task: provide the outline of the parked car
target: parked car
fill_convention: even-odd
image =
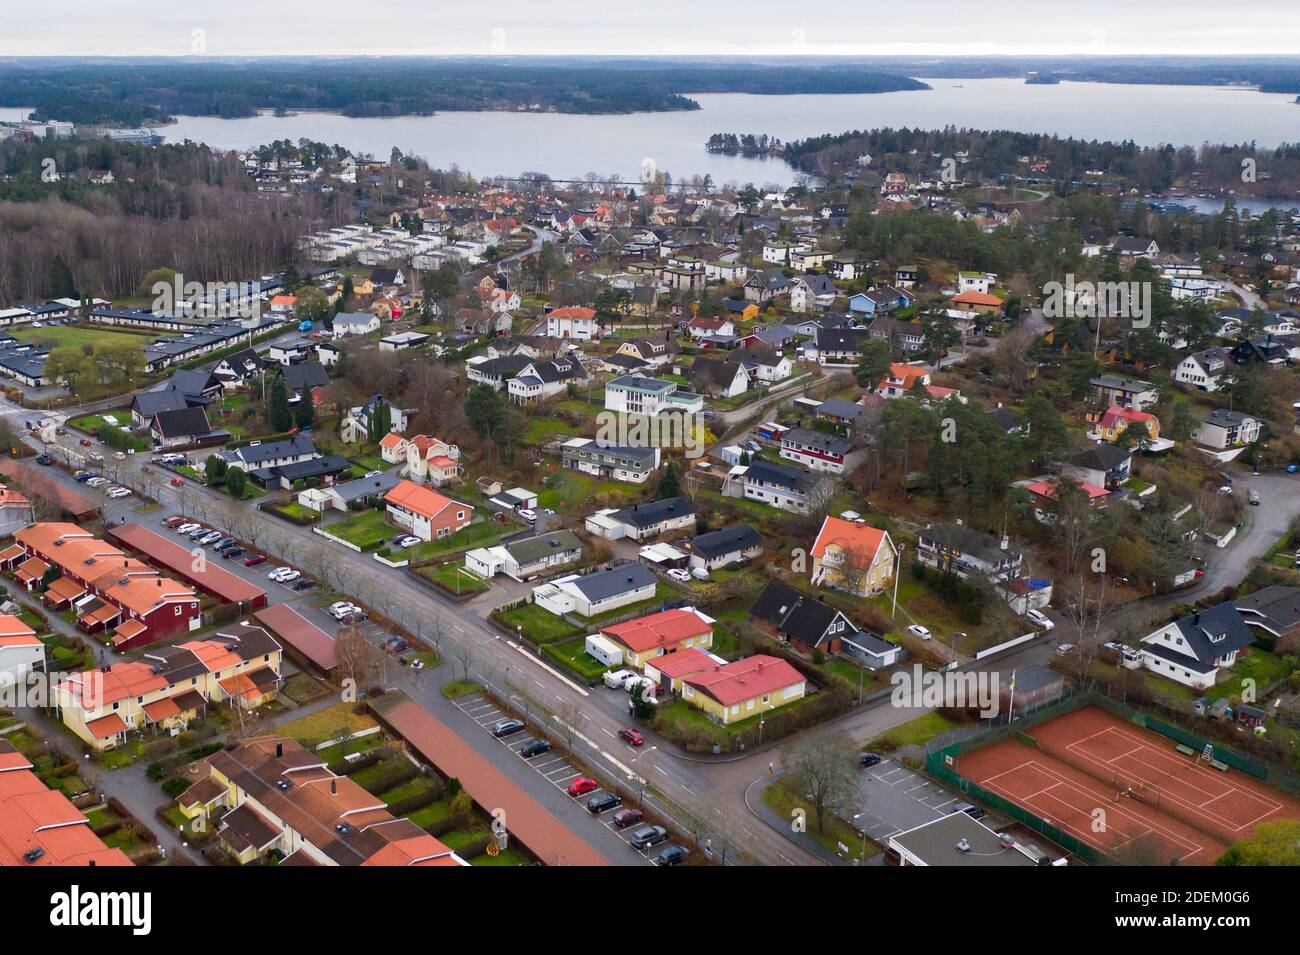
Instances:
[[[201,546],[208,546],[219,542],[223,539],[223,535],[218,531],[211,531],[197,539],[197,543]]]
[[[192,531],[187,535],[193,540],[197,540],[212,532],[210,529],[200,524],[196,529]]]
[[[1026,615],[1030,621],[1045,631],[1049,631],[1053,629],[1054,625],[1053,621],[1040,611],[1032,608],[1027,610]]]
[[[518,510],[518,515],[530,523],[534,523],[537,518],[537,514],[530,509],[523,508]]]
[[[867,751],[860,754],[860,767],[867,768],[880,764],[882,760],[881,756],[874,752]]]
[[[676,844],[669,844],[660,849],[653,857],[653,864],[663,866],[676,865],[684,862],[689,854],[689,850],[683,846]]]
[[[619,730],[618,736],[626,742],[633,746],[639,746],[644,744],[645,738],[636,728],[626,727]]]
[[[1248,500],[1250,505],[1258,505],[1262,502],[1258,491],[1252,489],[1249,492]]]
[[[1061,656],[1066,656],[1075,649],[1074,645],[1069,643],[1062,643],[1056,649],[1056,655]]]
[[[420,539],[417,537],[408,535],[400,538],[397,542],[397,546],[403,548],[409,548],[417,546],[421,543]]]
[[[292,589],[296,592],[301,592],[310,589],[315,586],[315,582],[308,578],[303,578],[296,581],[293,585]]]
[[[169,484],[173,487],[179,487],[183,486],[183,480],[179,477],[174,477],[170,479]]]
[[[603,676],[603,681],[607,687],[616,688],[622,688],[627,680],[637,677],[636,672],[626,669],[620,669],[613,671],[607,671]]]
[[[80,446],[87,447],[92,446],[93,442],[88,438],[82,438],[79,442]]]
[[[578,797],[593,792],[599,788],[599,784],[594,779],[584,776],[580,776],[570,782],[567,790],[568,794],[573,797]]]
[[[174,530],[186,522],[184,517],[177,516],[170,516],[164,522],[164,526]],[[87,472],[78,472],[82,474]]]
[[[175,529],[178,534],[186,536],[201,526],[192,522],[188,522],[180,525]]]
[[[980,819],[987,815],[986,811],[980,807],[967,802],[961,802],[954,805],[952,812],[961,812],[965,813],[974,819]]]
[[[619,810],[611,817],[615,826],[619,828],[626,828],[632,825],[643,822],[645,817],[642,810],[634,807],[626,807]]]
[[[667,576],[675,580],[685,583],[689,583],[691,579],[691,575],[687,570],[679,568],[674,568],[667,571]]]
[[[710,574],[706,568],[696,567],[691,570],[691,576],[698,580],[704,581],[709,579]]]
[[[301,578],[301,573],[296,570],[290,569],[276,580],[283,584],[289,584]]]
[[[235,559],[245,554],[246,552],[244,548],[239,546],[236,546],[221,552],[221,556],[225,559]]]
[[[236,544],[236,540],[232,537],[222,537],[213,545],[213,549],[218,552]]]
[[[663,827],[655,825],[648,825],[635,830],[630,837],[629,842],[636,849],[643,850],[666,841],[669,833]]]
[[[521,720],[514,718],[504,718],[493,723],[490,728],[492,735],[499,738],[511,735],[524,729],[525,725]]]
[[[412,649],[412,645],[403,638],[396,636],[387,638],[383,643],[383,648],[390,653],[399,654]]]
[[[928,640],[932,639],[932,635],[928,628],[918,624],[914,624],[907,627],[907,631],[923,640]]]
[[[118,499],[129,496],[133,493],[130,489],[122,487],[112,487],[106,493],[106,495],[111,498]]]
[[[606,791],[593,796],[586,802],[586,808],[594,814],[599,814],[616,808],[621,805],[621,797],[615,793]]]
[[[253,555],[246,557],[243,563],[245,567],[253,567],[265,562],[267,559],[265,555],[257,554],[253,554]]]
[[[549,741],[540,739],[534,739],[524,745],[520,750],[520,755],[526,758],[530,758],[547,753],[551,750],[552,745]]]
[[[46,453],[41,453],[36,458],[36,463],[40,465],[52,465],[52,459],[50,455]]]
[[[84,471],[78,471],[74,473],[74,478],[77,482],[84,483],[94,476],[92,472]]]

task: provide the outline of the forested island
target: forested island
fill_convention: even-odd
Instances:
[[[924,82],[860,66],[839,64],[774,68],[766,65],[649,61],[625,62],[527,59],[518,61],[393,59],[188,61],[14,61],[0,76],[0,106],[35,107],[35,118],[120,126],[166,123],[179,114],[235,118],[253,116],[260,110],[331,110],[353,117],[426,115],[439,111],[476,110],[618,113],[699,109],[688,93],[869,93],[928,89]]]

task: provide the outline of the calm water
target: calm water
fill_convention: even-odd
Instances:
[[[1300,139],[1300,109],[1293,96],[1230,88],[1091,84],[1028,85],[1015,79],[963,80],[928,80],[934,90],[880,94],[762,96],[742,94],[699,95],[700,111],[603,116],[488,112],[444,113],[430,117],[356,119],[323,113],[230,120],[186,116],[164,131],[172,142],[189,138],[221,148],[246,148],[281,138],[310,138],[385,158],[393,146],[427,159],[434,167],[456,166],[480,176],[538,171],[560,178],[582,177],[591,172],[635,180],[646,158],[678,178],[709,174],[717,182],[789,184],[796,175],[784,162],[712,155],[702,145],[716,131],[767,133],[788,140],[851,129],[892,126],[1010,129],[1110,140],[1132,139],[1142,145],[1256,142],[1262,148]]]

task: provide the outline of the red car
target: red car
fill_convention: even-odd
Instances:
[[[645,738],[640,732],[633,728],[623,728],[618,732],[619,737],[632,746],[639,746],[645,743]]]
[[[179,487],[183,486],[183,480],[179,477],[173,477],[169,482],[171,486],[175,487]]]
[[[79,442],[81,446],[90,447],[93,442],[88,438],[82,438]]]
[[[580,776],[572,781],[569,785],[567,791],[570,796],[577,797],[597,790],[599,786],[595,780],[588,777],[582,777]]]
[[[253,555],[246,558],[243,562],[244,566],[249,567],[255,566],[265,562],[267,558],[263,555]]]

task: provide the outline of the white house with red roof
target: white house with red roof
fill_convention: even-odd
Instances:
[[[546,337],[566,339],[589,340],[600,338],[602,330],[594,309],[576,306],[567,306],[552,310],[546,317],[547,323]]]
[[[908,395],[915,385],[929,386],[931,382],[930,374],[923,366],[903,363],[892,363],[888,374],[878,385],[875,392],[881,398],[892,399]]]
[[[898,556],[897,550],[887,531],[875,528],[865,523],[827,515],[810,550],[813,561],[811,583],[815,586],[841,590],[863,598],[883,593],[895,576]]]

